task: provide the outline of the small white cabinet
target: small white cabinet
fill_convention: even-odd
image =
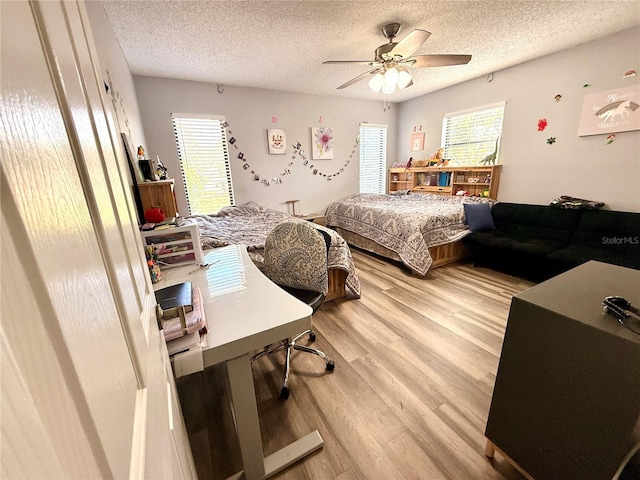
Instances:
[[[159,230],[145,231],[141,232],[143,243],[145,247],[153,245],[156,247],[158,262],[161,268],[165,268],[189,264],[201,264],[203,261],[203,256],[198,226],[194,224],[177,227],[173,227]]]

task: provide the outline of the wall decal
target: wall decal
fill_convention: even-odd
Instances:
[[[606,137],[606,144],[608,145],[615,141],[616,137],[616,135],[615,134],[611,134]]]
[[[333,159],[333,133],[332,128],[326,127],[311,127],[311,131],[312,143],[314,147],[312,151],[312,159],[316,160],[327,159]]]
[[[636,130],[640,130],[640,92],[640,84],[630,85],[592,94],[585,95],[578,134],[582,136],[604,134]]]
[[[276,116],[272,116],[272,119],[271,120],[273,124],[277,123],[278,119]]]
[[[556,138],[554,137],[550,137],[546,140],[547,144],[551,145],[555,143],[556,142]]]
[[[284,130],[280,129],[267,129],[268,145],[268,153],[271,155],[279,155],[286,154],[286,134]]]
[[[556,102],[560,102],[562,97],[560,94],[556,94],[554,98]]]
[[[540,132],[544,131],[548,123],[546,118],[542,118],[538,120],[537,128]]]
[[[345,171],[344,170],[350,163],[355,154],[359,152],[359,136],[356,136],[354,144],[348,159],[339,170],[329,174],[323,172],[313,164],[309,165],[309,161],[302,147],[300,141],[292,145],[294,151],[285,169],[281,172],[279,176],[275,176],[269,179],[265,178],[261,179],[261,175],[254,169],[252,169],[245,155],[241,150],[236,157],[243,162],[242,168],[251,174],[254,181],[259,182],[265,186],[270,186],[273,184],[283,184],[283,176],[291,175],[291,168],[294,164],[294,160],[298,157],[303,160],[303,165],[309,167],[313,175],[331,180]],[[222,125],[225,129],[229,138],[226,142],[238,149],[237,141],[229,127],[229,124],[226,120]]]
[[[636,76],[636,71],[634,70],[630,70],[624,73],[623,78],[631,78]]]

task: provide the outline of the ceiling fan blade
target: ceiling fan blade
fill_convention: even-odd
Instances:
[[[347,60],[343,61],[325,61],[321,63],[326,64],[346,64],[355,65],[374,66],[378,66],[382,65],[378,62],[374,61],[354,61]]]
[[[472,59],[471,55],[421,55],[413,57],[400,61],[402,65],[415,68],[434,67],[458,65],[466,64]]]
[[[428,38],[432,34],[426,30],[414,29],[400,41],[397,44],[389,53],[395,56],[408,57],[414,54]]]
[[[358,82],[358,81],[362,80],[368,76],[369,76],[382,71],[382,69],[380,68],[376,68],[374,69],[357,76],[345,83],[337,87],[337,89],[343,89]]]

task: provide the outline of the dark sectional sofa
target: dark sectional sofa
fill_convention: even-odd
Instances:
[[[495,229],[474,232],[463,239],[477,266],[488,266],[537,281],[544,280],[591,260],[595,260],[640,270],[640,213],[600,210],[581,210],[561,209],[557,207],[498,202],[494,205],[491,212]]]

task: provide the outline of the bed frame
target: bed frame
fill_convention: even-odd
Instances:
[[[397,253],[373,241],[355,233],[346,230],[340,227],[331,226],[339,235],[343,237],[348,244],[356,247],[396,261],[403,262]],[[461,241],[454,242],[429,248],[429,252],[433,260],[432,268],[455,262],[463,259],[467,257],[468,253]],[[419,273],[413,272],[417,275]]]
[[[328,271],[328,292],[325,298],[325,301],[329,301],[333,300],[337,298],[341,298],[345,297],[346,293],[345,283],[346,281],[347,273],[345,270],[334,268],[330,268]]]

